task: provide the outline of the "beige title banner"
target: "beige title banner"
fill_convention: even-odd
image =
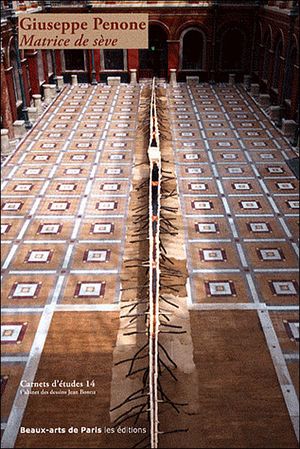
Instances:
[[[19,49],[69,49],[129,49],[148,48],[148,14],[33,14],[23,14],[19,16]]]

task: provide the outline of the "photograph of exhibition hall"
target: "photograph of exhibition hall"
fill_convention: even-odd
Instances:
[[[299,2],[270,0],[52,1],[1,0],[1,314],[1,448],[297,448],[299,438]],[[140,14],[146,15],[148,47],[141,48],[137,38],[129,49],[97,46],[93,48],[22,48],[19,36],[23,14],[29,17],[25,26],[33,26],[39,14],[51,14],[58,21],[67,13],[75,24],[78,15],[96,15],[114,26],[122,20],[125,25],[129,13],[134,29]],[[104,32],[101,28],[92,37],[101,41]],[[51,33],[45,29],[42,39],[48,39]]]

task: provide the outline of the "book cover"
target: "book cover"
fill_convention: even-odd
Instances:
[[[1,281],[1,427],[3,448],[131,448],[298,447],[299,318],[298,313],[299,138],[299,17],[296,1],[107,1],[5,1],[1,2],[1,158],[2,162],[1,231],[2,276]]]

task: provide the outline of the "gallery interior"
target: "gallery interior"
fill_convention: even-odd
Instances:
[[[1,9],[1,348],[1,447],[174,448],[298,448],[299,431],[299,1],[254,0],[84,1],[1,1]],[[18,42],[18,22],[23,13],[82,14],[149,14],[149,49],[52,49],[20,50]]]

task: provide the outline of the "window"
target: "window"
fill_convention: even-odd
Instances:
[[[85,54],[83,50],[64,50],[64,54],[65,68],[66,71],[85,71]]]
[[[192,29],[184,33],[182,41],[182,69],[198,70],[203,68],[203,53],[204,45],[202,33],[196,29]]]
[[[111,50],[105,50],[103,51],[104,57],[104,66],[105,70],[124,70],[124,51],[119,49],[113,49]]]

